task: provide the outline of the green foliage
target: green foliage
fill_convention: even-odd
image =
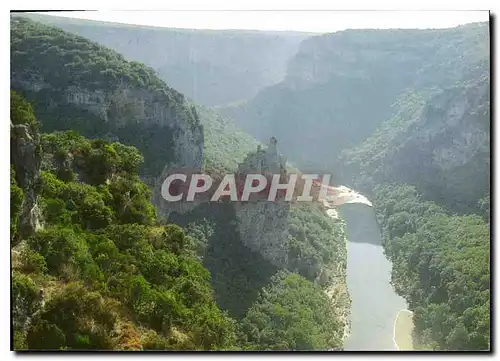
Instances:
[[[152,69],[136,62],[128,62],[119,54],[86,39],[63,31],[57,28],[51,27],[23,18],[16,18],[12,20],[11,37],[11,49],[12,60],[16,62],[15,66],[38,71],[41,78],[46,79],[50,78],[54,85],[59,85],[59,87],[74,86],[85,83],[93,90],[101,89],[121,81],[137,87],[165,88],[165,84],[156,77]],[[33,54],[40,54],[36,59]],[[54,67],[59,71],[53,72]]]
[[[21,269],[23,273],[31,274],[29,273],[38,274],[47,272],[47,264],[45,258],[39,253],[35,251],[29,247],[25,247],[20,251],[19,260],[22,266]]]
[[[229,119],[223,117],[211,109],[196,105],[196,110],[204,129],[205,171],[233,172],[237,169],[239,164],[243,162],[248,153],[254,152],[257,147],[260,143],[250,136],[242,131]]]
[[[258,253],[251,250],[243,244],[238,231],[235,212],[232,203],[221,203],[209,202],[199,206],[192,211],[184,215],[171,214],[170,221],[187,227],[191,239],[194,235],[203,235],[204,242],[199,240],[192,246],[197,252],[199,257],[203,259],[203,263],[210,273],[217,303],[222,309],[226,310],[237,319],[243,319],[245,312],[249,309],[256,298],[260,289],[268,283],[272,275],[276,273],[277,267],[271,264]]]
[[[39,292],[33,280],[28,276],[15,271],[12,274],[12,311],[14,331],[19,331],[22,335],[25,322],[35,313],[39,306]],[[21,337],[19,341],[23,342]]]
[[[18,185],[15,178],[15,170],[13,164],[11,164],[10,181],[10,234],[11,244],[15,238],[18,231],[19,221],[19,217],[22,207],[24,197],[24,193],[22,189]]]
[[[30,103],[25,100],[22,96],[13,90],[10,90],[10,107],[11,111],[10,116],[11,122],[15,125],[24,124],[30,126],[37,126],[37,122],[35,118],[33,109]]]
[[[334,220],[327,216],[322,208],[317,204],[301,203],[291,207],[288,222],[290,237],[288,247],[288,269],[297,272],[308,280],[313,281],[317,278],[321,270],[332,265],[337,265],[343,263],[346,256],[345,237],[342,224],[340,220]]]
[[[26,13],[22,16],[47,24],[59,27],[65,31],[83,36],[119,52],[127,59],[135,60],[153,67],[168,84],[200,103],[208,106],[224,104],[242,99],[247,99],[263,87],[281,80],[285,72],[286,62],[296,51],[300,42],[310,34],[291,32],[264,32],[225,30],[189,30],[131,25],[43,15]],[[192,58],[196,53],[196,61]]]
[[[478,200],[489,194],[490,180],[490,151],[489,147],[490,129],[489,94],[490,90],[489,67],[484,64],[474,70],[470,70],[465,73],[462,80],[445,89],[434,89],[420,93],[410,92],[398,99],[393,106],[393,115],[359,146],[353,149],[343,152],[342,161],[347,166],[343,175],[354,180],[357,188],[370,192],[376,183],[405,183],[415,186],[425,199],[436,202],[450,211],[464,214],[481,212]]]
[[[319,287],[314,285],[300,276],[295,274],[284,272],[280,272],[273,277],[271,284],[264,288],[255,303],[247,313],[241,324],[241,331],[247,338],[243,348],[251,350],[325,350],[342,346],[342,340],[332,338],[333,331],[341,327],[336,320],[329,300]]]
[[[145,184],[140,181],[139,177],[136,175],[132,177],[125,177],[119,176],[112,178],[108,188],[109,193],[112,198],[111,204],[119,223],[136,223],[149,225],[153,224],[156,218],[156,212],[149,200],[151,195],[151,191]]]
[[[341,171],[337,158],[342,150],[358,146],[378,128],[382,122],[391,117],[391,104],[408,89],[418,92],[435,87],[444,89],[465,78],[479,79],[484,68],[489,73],[489,23],[483,22],[447,29],[389,29],[383,30],[351,29],[309,38],[302,43],[298,52],[290,59],[285,80],[275,85],[264,88],[254,97],[237,105],[218,109],[221,114],[231,116],[238,121],[240,127],[260,141],[264,141],[272,135],[278,135],[280,149],[303,170],[313,169],[317,172],[325,169]]]
[[[168,86],[156,76],[153,70],[136,61],[128,62],[118,53],[76,35],[20,17],[12,17],[11,22],[11,52],[12,86],[23,94],[32,103],[43,130],[47,132],[73,130],[89,138],[106,137],[137,148],[147,161],[139,169],[143,175],[157,177],[167,163],[174,160],[173,135],[179,129],[175,124],[186,124],[193,129],[199,128],[199,118],[195,110],[186,103],[184,96]],[[88,169],[91,184],[99,183],[115,165],[116,155],[112,149],[104,147],[100,141],[94,141],[90,150],[92,167]],[[126,156],[128,162],[123,168],[132,169],[140,165],[139,152]],[[84,93],[90,101],[104,106],[98,112],[79,98]],[[134,94],[140,94],[144,101],[142,105],[135,102]],[[40,83],[45,84],[35,89],[25,84]],[[133,149],[122,146],[120,151],[126,153]],[[61,173],[67,173],[69,169],[63,168]],[[72,177],[71,171],[66,177]],[[153,119],[146,122],[144,118]]]
[[[488,225],[478,216],[449,216],[435,203],[422,201],[413,186],[381,185],[375,188],[376,197],[374,201],[383,230],[384,236],[383,240],[386,253],[393,264],[392,281],[398,293],[407,299],[410,309],[414,309],[414,321],[417,346],[437,350],[487,350],[490,346],[490,234]]]
[[[69,284],[56,296],[47,303],[28,331],[27,335],[28,347],[32,349],[57,349],[61,348],[82,349],[108,349],[112,346],[110,334],[116,321],[116,314],[98,292],[90,292],[83,286],[76,284]]]
[[[13,276],[13,300],[16,347],[34,349],[137,349],[149,348],[213,350],[233,347],[235,343],[235,323],[217,307],[210,283],[210,274],[193,255],[192,244],[196,241],[186,236],[181,228],[172,224],[158,225],[155,211],[150,202],[151,191],[140,179],[137,172],[143,157],[135,148],[98,139],[87,140],[75,132],[56,132],[42,136],[42,169],[37,194],[43,213],[44,227],[27,239],[16,249],[18,253],[16,271]],[[23,191],[16,184],[11,166],[13,210],[19,211]],[[141,337],[142,332],[152,337]]]
[[[106,183],[112,175],[121,173],[134,174],[138,172],[140,164],[143,162],[143,158],[136,148],[116,142],[112,143],[101,139],[88,140],[83,137],[74,131],[67,131],[65,132],[56,132],[48,134],[42,134],[41,141],[43,149],[46,150],[44,162],[44,168],[54,171],[61,180],[68,182],[75,179],[65,177],[61,177],[61,169],[66,171],[62,174],[72,173],[76,173],[81,176],[83,180],[92,185],[98,185]]]

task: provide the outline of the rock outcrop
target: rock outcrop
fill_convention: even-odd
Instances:
[[[437,91],[426,98],[407,116],[410,102],[401,104],[395,111],[395,115],[383,124],[379,131],[366,140],[362,146],[345,153],[344,160],[345,167],[353,177],[355,187],[365,192],[371,192],[375,184],[387,182],[412,184],[427,199],[437,202],[455,212],[468,213],[478,209],[478,199],[489,196],[490,178],[490,82],[487,68],[482,68],[483,76]]]
[[[42,217],[41,210],[38,203],[38,197],[36,191],[40,176],[41,156],[39,134],[34,130],[32,126],[25,124],[13,124],[12,121],[10,126],[11,134],[10,140],[11,154],[11,162],[14,166],[16,180],[19,186],[24,191],[24,197],[21,210],[18,236],[20,239],[25,238],[33,233],[42,226]]]
[[[146,159],[141,174],[149,185],[161,183],[165,170],[174,167],[201,169],[203,162],[203,129],[194,107],[190,106],[182,94],[166,85],[152,70],[139,63],[125,61],[123,56],[88,40],[23,18],[12,17],[11,22],[11,88],[22,94],[32,105],[44,132],[74,130],[89,138],[104,137],[137,147]],[[38,36],[41,40],[33,43],[32,36]],[[159,187],[153,187],[155,193]]]
[[[252,250],[257,251],[266,259],[275,265],[281,268],[285,267],[287,263],[287,258],[288,246],[287,242],[288,236],[288,213],[290,205],[278,196],[278,199],[274,202],[270,202],[265,198],[252,201],[235,203],[236,216],[239,223],[238,228],[242,242]],[[278,154],[276,138],[272,137],[269,142],[267,149],[258,148],[256,152],[249,154],[245,160],[239,167],[238,172],[245,174],[266,174],[270,175],[279,174],[286,179],[286,160]]]

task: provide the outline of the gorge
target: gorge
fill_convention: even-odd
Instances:
[[[350,30],[327,34],[179,30],[87,21],[36,14],[11,16],[11,236],[14,349],[209,350],[249,351],[268,350],[488,350],[490,346],[490,99],[489,24],[475,23],[448,29]],[[319,202],[165,202],[160,189],[168,174],[185,169],[220,179],[226,174],[269,173],[285,178],[291,174],[332,174],[327,198]]]

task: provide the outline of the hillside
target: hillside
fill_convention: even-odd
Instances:
[[[468,213],[480,211],[479,199],[489,196],[490,179],[490,87],[489,68],[483,66],[481,73],[470,74],[465,80],[447,88],[426,93],[409,93],[399,99],[393,106],[393,116],[382,124],[379,129],[360,146],[351,150],[344,151],[341,158],[345,174],[349,173],[356,185],[369,193],[376,184],[387,182],[406,183],[414,186],[426,199],[434,201],[454,212]]]
[[[246,247],[236,238],[238,234],[229,218],[234,211],[226,204],[218,204],[209,212],[201,208],[195,209],[203,218],[185,216],[187,234],[177,225],[157,220],[155,210],[150,202],[150,189],[139,180],[138,169],[143,158],[136,148],[100,139],[87,139],[72,131],[39,134],[39,127],[31,106],[17,93],[11,92],[11,225],[13,336],[15,350],[264,350],[323,350],[342,347],[343,321],[322,288],[300,275],[278,270]],[[288,315],[286,323],[276,322],[280,307],[286,307]],[[217,304],[234,314],[238,320],[231,319]],[[330,241],[346,244],[342,234]],[[299,240],[296,246],[312,241]],[[210,273],[200,262],[210,266]],[[299,225],[295,232],[304,232]],[[275,334],[267,338],[270,329]],[[281,292],[286,292],[285,303]]]
[[[340,348],[348,304],[344,297],[331,296],[340,306],[335,309],[324,291],[334,283],[345,290],[345,239],[342,222],[333,222],[318,209],[283,218],[272,206],[263,220],[259,208],[247,207],[243,213],[231,204],[205,204],[189,209],[165,209],[155,183],[162,180],[162,174],[176,166],[200,169],[203,165],[219,173],[237,168],[248,158],[247,150],[255,151],[257,142],[237,129],[230,121],[209,110],[190,101],[159,79],[151,69],[139,63],[128,62],[118,53],[80,37],[25,19],[14,17],[11,21],[12,86],[32,103],[34,111],[14,92],[11,98],[24,104],[12,106],[12,120],[18,113],[32,121],[34,130],[26,139],[41,139],[33,148],[34,157],[23,150],[23,141],[13,142],[19,149],[11,184],[12,214],[21,216],[12,218],[13,256],[17,258],[13,269],[20,278],[14,281],[14,309],[22,308],[16,319],[16,349],[240,349],[315,349]],[[250,331],[241,324],[247,313],[260,307],[260,297],[275,287],[290,287],[290,308],[300,307],[304,315],[323,314],[323,323],[299,327],[300,319],[278,325],[271,319],[256,325]],[[263,236],[271,236],[285,252],[293,251],[293,262],[276,267],[259,243]],[[270,340],[252,340],[256,326],[264,333],[271,327],[279,337]],[[255,233],[245,232],[235,221],[235,216],[260,230]],[[118,302],[118,316],[103,312],[109,302]],[[41,302],[35,295],[40,286],[50,290]],[[64,319],[57,318],[54,309],[65,308]],[[267,228],[276,218],[284,229]],[[266,307],[275,303],[280,308],[279,298],[265,301]],[[34,259],[35,265],[26,264],[24,252]],[[297,272],[286,277],[275,278],[287,270]],[[293,221],[290,233],[296,239],[290,244],[287,231]],[[38,178],[48,187],[37,188]],[[14,128],[11,132],[15,140],[19,131]],[[78,284],[65,289],[69,280]],[[205,123],[211,131],[204,132]]]
[[[135,148],[97,139],[89,140],[73,132],[58,132],[40,135],[32,108],[20,95],[11,92],[11,223],[13,330],[15,349],[104,349],[127,350],[162,349],[193,349],[204,350],[225,348],[235,345],[235,324],[215,304],[209,273],[194,257],[192,239],[185,236],[180,228],[172,224],[165,226],[158,224],[154,208],[149,202],[150,190],[139,179],[137,170],[143,158]],[[29,224],[34,227],[20,227]]]
[[[80,37],[23,18],[13,17],[11,21],[11,87],[23,94],[33,105],[43,131],[66,130],[75,130],[88,137],[105,137],[136,146],[144,155],[145,161],[141,174],[148,177],[159,177],[166,164],[195,168],[201,168],[203,160],[203,131],[194,107],[188,105],[183,95],[168,86],[156,76],[152,69],[136,62],[128,62],[120,54]]]
[[[391,296],[399,297],[394,316],[404,307],[412,312],[414,349],[432,350],[490,350],[490,170],[491,85],[488,23],[479,23],[438,30],[350,30],[305,38],[306,34],[180,30],[83,21],[30,14],[30,18],[52,23],[68,31],[18,16],[11,16],[11,182],[12,329],[15,349],[90,350],[342,350],[354,315],[360,319],[351,349],[391,347],[394,335]],[[348,184],[357,190],[339,186],[336,202],[342,204],[359,191],[371,199],[374,208],[349,208],[346,214],[317,203],[256,200],[245,202],[166,202],[160,190],[166,175],[180,168],[212,175],[266,173],[288,178],[291,173],[331,173],[333,185]],[[343,218],[348,219],[350,229],[364,230],[356,248]],[[378,260],[370,272],[370,259]]]
[[[252,97],[262,88],[279,82],[284,78],[288,59],[295,54],[301,41],[308,37],[308,34],[292,32],[263,32],[241,31],[191,30],[160,28],[74,19],[37,14],[24,14],[29,18],[49,25],[56,26],[68,32],[82,36],[119,52],[128,60],[138,61],[152,67],[160,77],[173,87],[199,103],[207,106],[222,105]]]
[[[405,298],[414,314],[413,318],[415,327],[413,337],[413,342],[417,349],[430,350],[479,351],[490,350],[490,301],[491,286],[490,275],[490,224],[477,215],[451,216],[435,203],[422,200],[415,188],[404,184],[379,184],[374,191],[376,195],[374,200],[379,223],[382,227],[385,253],[393,264],[391,281],[397,292]]]
[[[435,87],[441,89],[451,86],[462,79],[472,70],[489,65],[489,31],[486,23],[477,23],[449,29],[431,30],[348,30],[312,37],[302,42],[298,53],[290,60],[285,81],[262,90],[252,99],[244,103],[217,109],[223,114],[233,117],[241,128],[262,141],[271,134],[279,136],[282,149],[302,170],[327,171],[338,165],[337,160],[340,151],[359,145],[379,127],[382,122],[391,116],[391,106],[406,90],[421,91]]]
[[[236,126],[234,120],[222,116],[212,109],[196,104],[195,107],[204,131],[204,145],[205,167],[206,171],[231,172],[237,169],[239,164],[244,161],[247,154],[253,152],[260,143]]]

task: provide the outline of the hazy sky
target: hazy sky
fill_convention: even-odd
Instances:
[[[290,30],[312,32],[330,32],[352,28],[436,28],[451,27],[471,22],[488,21],[488,11],[483,11],[101,11],[97,12],[66,12],[52,13],[53,15],[132,24],[191,29],[241,29],[264,30]]]

